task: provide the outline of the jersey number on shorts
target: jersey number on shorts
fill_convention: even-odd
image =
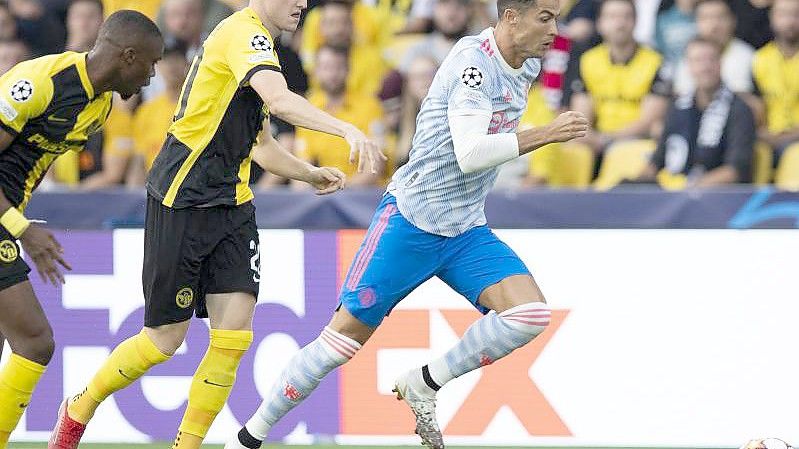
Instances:
[[[250,240],[250,249],[255,251],[254,255],[250,258],[250,268],[254,271],[253,278],[253,282],[260,283],[260,246],[254,240]]]

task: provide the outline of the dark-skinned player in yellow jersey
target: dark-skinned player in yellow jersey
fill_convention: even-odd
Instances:
[[[148,198],[143,273],[145,312],[143,331],[117,346],[83,392],[64,401],[50,443],[50,449],[76,449],[85,429],[101,402],[114,392],[128,386],[154,366],[168,360],[182,344],[193,316],[210,318],[209,347],[193,376],[186,410],[173,449],[198,449],[217,414],[221,411],[233,387],[239,362],[253,341],[252,319],[260,285],[258,237],[251,191],[248,184],[252,160],[276,175],[310,183],[321,194],[334,192],[343,186],[344,176],[339,170],[309,165],[286,151],[266,132],[264,144],[252,147],[268,116],[275,115],[292,124],[342,137],[349,143],[351,159],[360,158],[360,168],[377,172],[385,158],[378,146],[354,126],[313,107],[307,100],[290,91],[282,74],[272,37],[284,31],[295,31],[307,0],[250,0],[249,6],[225,19],[210,33],[192,64],[164,144],[147,179]]]
[[[13,350],[10,359],[0,370],[0,449],[4,449],[54,351],[52,330],[28,279],[29,267],[22,259],[17,239],[34,263],[41,278],[56,285],[64,282],[63,269],[70,269],[60,245],[49,231],[28,220],[23,214],[33,191],[56,158],[67,151],[81,151],[90,135],[100,130],[110,112],[113,91],[130,98],[148,83],[163,52],[163,40],[157,26],[145,16],[137,12],[124,10],[111,15],[103,25],[94,48],[88,53],[69,52],[47,56],[20,63],[0,78],[0,330]]]

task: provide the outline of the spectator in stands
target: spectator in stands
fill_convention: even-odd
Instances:
[[[363,94],[357,91],[349,90],[347,83],[349,65],[347,51],[339,47],[325,46],[318,51],[315,67],[315,75],[319,85],[307,98],[315,106],[342,120],[352,123],[364,132],[378,139],[382,131],[382,113],[379,102],[375,97]],[[349,147],[343,139],[325,134],[300,128],[295,136],[298,156],[306,160],[325,166],[334,166],[346,173],[348,186],[372,186],[379,185],[383,173],[372,174],[368,169],[361,173],[356,172],[357,167],[349,163]]]
[[[471,0],[436,0],[433,12],[433,32],[408,50],[399,68],[400,72],[405,73],[409,68],[411,62],[422,56],[430,57],[440,65],[458,40],[467,34],[472,15]]]
[[[761,127],[758,134],[761,140],[771,146],[775,153],[777,160],[788,147],[799,142],[799,0],[775,0],[771,13],[771,22],[775,37],[773,41],[756,52],[753,62],[753,73],[756,86],[756,95],[761,96],[765,107],[765,126]]]
[[[683,184],[687,179],[688,186],[707,187],[734,183],[751,182],[752,166],[755,138],[755,122],[752,112],[743,99],[723,84],[721,71],[722,50],[717,41],[697,36],[686,48],[687,66],[696,88],[694,95],[681,97],[674,102],[669,112],[661,139],[650,164],[640,179],[654,181],[659,171],[664,170],[661,181],[673,179],[676,174]]]
[[[756,48],[760,48],[774,38],[770,25],[769,12],[774,0],[727,0],[737,19],[736,36]]]
[[[751,73],[752,58],[755,50],[752,46],[734,36],[736,21],[734,14],[726,0],[700,0],[696,7],[696,15],[698,35],[706,39],[714,41],[724,50],[722,58],[722,77],[726,86],[736,93],[747,93],[752,92],[753,88]],[[686,63],[683,61],[679,66],[675,75],[674,84],[674,92],[678,95],[686,95],[691,94],[694,88]]]
[[[144,103],[135,111],[132,121],[132,131],[134,153],[127,174],[127,185],[143,186],[148,172],[153,162],[164,142],[180,97],[181,90],[189,68],[189,64],[185,57],[185,47],[178,44],[166,48],[162,59],[157,63],[156,70],[164,81],[165,89],[160,95]]]
[[[319,25],[322,39],[326,45],[348,51],[350,64],[347,85],[347,91],[361,93],[365,95],[375,96],[379,90],[387,69],[382,57],[380,48],[375,45],[355,42],[354,12],[352,2],[345,0],[330,0],[318,8],[321,12]],[[306,65],[306,71],[310,74],[316,73],[311,65],[318,59],[313,55],[303,54],[303,60]],[[315,81],[312,76],[312,87]]]
[[[131,9],[136,10],[148,16],[152,20],[156,20],[163,0],[102,0],[106,17],[121,9]]]
[[[588,46],[590,41],[596,39],[596,28],[595,24],[601,2],[598,0],[577,0],[570,9],[563,19],[563,28],[561,31],[565,37],[569,38],[575,46]]]
[[[583,54],[579,60],[577,68],[578,77],[572,84],[572,109],[584,113],[594,124],[593,128],[582,142],[592,148],[599,155],[613,142],[622,139],[647,138],[651,136],[655,127],[660,124],[668,106],[669,86],[660,73],[662,58],[657,52],[636,42],[633,36],[636,18],[635,5],[632,0],[605,0],[601,6],[597,25],[604,42]]]
[[[6,3],[0,3],[0,41],[13,40],[18,38],[18,29],[16,20],[9,7]]]
[[[75,0],[70,5],[67,12],[67,18],[66,22],[67,32],[67,40],[66,49],[71,51],[82,52],[87,52],[92,48],[96,40],[101,26],[104,20],[103,3],[99,0]]]
[[[63,23],[57,16],[46,9],[39,0],[9,0],[10,10],[17,19],[17,25],[20,38],[28,44],[34,57],[63,51],[66,40],[66,30]]]
[[[393,158],[396,163],[397,167],[402,165],[407,161],[416,127],[416,119],[421,107],[422,102],[426,96],[440,63],[441,62],[429,55],[421,54],[409,62],[401,97],[401,107],[398,138]]]
[[[0,40],[0,75],[4,73],[17,64],[30,58],[30,51],[23,41],[14,39],[16,40]]]
[[[192,60],[201,47],[203,40],[204,13],[202,0],[166,0],[164,4],[163,12],[165,39],[168,45],[184,45],[187,49],[187,59]]]
[[[664,65],[673,69],[682,57],[685,47],[690,39],[695,35],[696,29],[694,10],[697,0],[677,0],[671,7],[658,14],[655,26],[655,47],[664,58]]]
[[[392,35],[393,29],[382,21],[379,12],[373,7],[356,0],[325,0],[316,2],[320,4],[303,15],[304,22],[302,30],[302,44],[300,53],[309,73],[317,52],[321,46],[331,43],[326,40],[323,28],[321,24],[322,16],[326,4],[338,2],[349,6],[351,11],[352,35],[350,40],[354,45],[381,48]]]

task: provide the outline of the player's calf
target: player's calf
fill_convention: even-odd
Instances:
[[[350,360],[361,347],[360,343],[327,327],[326,327],[317,339],[301,349],[290,361],[257,411],[237,435],[226,444],[225,449],[256,449],[260,447],[270,428],[287,413],[302,402],[319,384],[322,379],[334,369]]]
[[[424,380],[430,391],[435,391],[449,381],[482,366],[489,365],[529,342],[544,331],[550,322],[551,308],[544,302],[532,302],[516,306],[497,314],[492,312],[474,323],[468,328],[460,342],[442,357],[428,364],[429,375]]]
[[[542,302],[532,302],[513,307],[498,314],[492,312],[470,326],[459,343],[442,357],[420,368],[414,369],[400,377],[396,382],[394,390],[398,398],[404,400],[412,410],[416,419],[416,432],[422,439],[422,444],[431,449],[442,449],[444,445],[442,435],[436,419],[435,405],[435,395],[443,385],[453,379],[482,366],[488,365],[509,354],[514,350],[525,345],[546,329],[550,321],[551,311],[548,305]]]

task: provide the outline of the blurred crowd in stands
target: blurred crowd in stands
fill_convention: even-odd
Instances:
[[[499,188],[563,187],[609,189],[621,184],[654,183],[668,189],[741,183],[774,184],[783,189],[799,190],[799,0],[561,0],[560,34],[544,60],[543,71],[529,93],[529,107],[519,128],[543,126],[564,110],[579,110],[589,117],[594,129],[582,141],[548,146],[506,165],[498,181]],[[288,150],[319,165],[337,166],[350,176],[349,186],[384,186],[395,169],[407,160],[416,124],[416,117],[437,69],[458,39],[496,24],[498,14],[494,0],[312,0],[297,33],[279,36],[276,48],[289,86],[320,108],[361,128],[381,143],[389,159],[380,174],[360,173],[348,161],[348,147],[342,139],[294,127],[273,118],[269,130]],[[56,162],[43,187],[93,190],[117,186],[141,186],[169,128],[184,79],[205,36],[230,13],[246,6],[247,0],[10,0],[0,3],[0,74],[22,60],[65,50],[89,51],[104,17],[119,9],[137,9],[154,19],[165,33],[166,51],[151,85],[130,101],[115,100],[115,107],[103,131],[95,136],[82,154],[66,154]],[[255,168],[251,180],[259,188],[303,188]]]

